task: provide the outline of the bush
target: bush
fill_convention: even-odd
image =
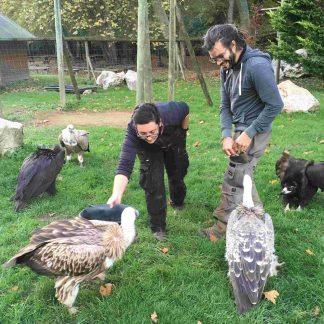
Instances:
[[[318,76],[324,76],[324,28],[323,30],[324,21],[323,10],[319,7],[323,6],[320,1],[301,0],[284,1],[279,9],[270,13],[271,23],[274,29],[279,32],[280,37],[279,44],[271,43],[269,50],[274,57],[281,59],[293,64],[298,63],[302,63],[305,71]],[[309,53],[307,59],[296,54],[295,50],[303,48]]]

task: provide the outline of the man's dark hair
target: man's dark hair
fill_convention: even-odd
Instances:
[[[213,48],[215,42],[220,41],[224,47],[229,48],[233,40],[235,41],[238,49],[242,49],[246,44],[243,33],[239,29],[233,25],[229,24],[222,24],[220,25],[215,25],[210,27],[203,38],[204,42],[203,48],[209,51]]]
[[[135,107],[135,109],[133,113],[132,118],[134,126],[138,124],[143,125],[141,124],[146,124],[153,121],[154,122],[158,124],[159,124],[160,120],[161,119],[160,114],[156,106],[152,103],[144,103]]]

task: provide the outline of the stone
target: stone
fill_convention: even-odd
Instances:
[[[288,112],[305,112],[319,110],[320,104],[319,102],[308,90],[298,86],[291,81],[288,80],[281,82],[278,86],[279,91],[283,101],[284,105],[283,111]]]
[[[23,126],[22,124],[18,122],[14,122],[4,119],[0,118],[0,155],[4,155],[6,152],[15,150],[23,145]]]
[[[102,72],[98,77],[96,81],[96,82],[98,85],[102,85],[105,90],[111,87],[117,86],[123,83],[124,81],[125,74],[123,71],[118,73],[116,73],[112,71],[102,71]]]
[[[136,91],[137,74],[138,73],[132,70],[128,70],[125,75],[125,79],[128,87],[130,91],[131,90]]]

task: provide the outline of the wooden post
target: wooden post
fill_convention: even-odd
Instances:
[[[74,90],[77,100],[79,100],[81,99],[79,90],[77,82],[75,76],[70,58],[66,41],[64,41],[63,44],[63,48],[66,65],[67,65],[69,73]]]
[[[145,24],[145,13],[147,10],[147,0],[138,0],[138,23],[137,46],[137,67],[136,102],[137,105],[144,102],[144,63],[145,54],[144,56],[145,48],[145,37],[146,33]]]
[[[192,60],[193,65],[195,69],[197,76],[199,80],[206,99],[209,106],[212,106],[213,104],[212,100],[209,94],[203,75],[201,71],[190,40],[189,36],[187,32],[184,24],[179,6],[176,5],[176,13],[180,28],[180,30],[184,38],[190,55]]]
[[[62,28],[61,22],[60,5],[60,0],[54,0],[54,7],[55,23],[56,45],[57,56],[58,74],[59,83],[60,97],[60,102],[62,107],[64,107],[66,103],[65,89],[64,78],[64,66],[63,49]]]
[[[152,69],[151,58],[150,43],[149,26],[148,13],[148,9],[146,9],[145,12],[145,40],[144,59],[144,63],[145,61],[144,68],[144,101],[147,102],[152,102],[153,100],[152,78]]]
[[[169,20],[165,11],[162,4],[161,0],[153,0],[152,3],[153,10],[156,17],[160,22],[162,26],[162,31],[165,38],[168,39],[169,37]],[[184,74],[185,67],[185,63],[182,56],[180,51],[177,46],[176,52],[177,60],[181,70],[183,80],[186,80],[185,73]]]
[[[91,80],[90,66],[89,62],[90,60],[90,64],[91,63],[89,51],[89,46],[88,41],[85,41],[85,46],[86,62],[88,77],[88,79]]]
[[[174,100],[175,84],[175,61],[176,45],[177,45],[175,41],[176,35],[176,22],[175,7],[176,3],[175,0],[170,0],[170,7],[169,28],[169,56],[168,77],[168,100],[170,101]]]

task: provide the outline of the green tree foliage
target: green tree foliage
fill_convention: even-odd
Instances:
[[[280,38],[277,44],[272,43],[269,49],[273,56],[284,60],[290,63],[302,63],[306,71],[315,75],[324,76],[324,27],[323,2],[320,0],[291,0],[284,1],[279,9],[274,11],[270,14],[271,18],[271,23],[274,29],[279,32]],[[295,51],[303,47],[308,52],[308,57],[304,58],[296,54]]]

